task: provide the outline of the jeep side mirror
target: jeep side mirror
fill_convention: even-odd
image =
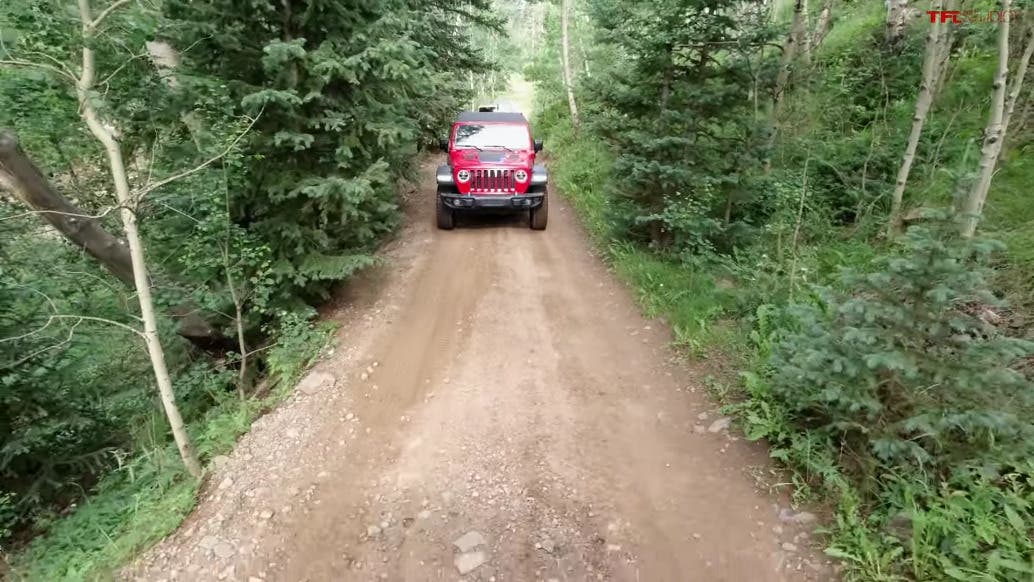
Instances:
[[[543,145],[544,145],[542,140],[535,140],[534,143],[534,151],[537,153],[543,150]]]
[[[446,138],[439,138],[438,142],[439,148],[443,151],[448,151],[449,145],[449,140]]]

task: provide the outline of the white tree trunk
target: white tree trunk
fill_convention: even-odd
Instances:
[[[794,17],[792,25],[794,29],[792,34],[796,37],[797,49],[800,55],[801,62],[805,65],[810,65],[811,59],[811,42],[808,27],[808,5],[807,0],[797,0],[795,7]]]
[[[235,309],[235,324],[240,354],[240,365],[238,376],[237,391],[241,400],[246,399],[246,385],[248,374],[248,351],[244,327],[244,317],[243,300],[238,292],[231,272],[228,248],[229,244],[227,240],[227,246],[223,248],[224,267],[226,272],[226,281]]]
[[[1007,87],[1009,48],[1009,18],[1005,17],[999,25],[998,36],[998,62],[993,84],[992,101],[988,124],[985,130],[978,178],[973,184],[961,208],[962,221],[961,234],[970,239],[974,234],[983,209],[1005,135],[1005,106]],[[1001,0],[1000,7],[1003,14],[1008,15],[1011,0]]]
[[[91,47],[93,36],[98,21],[93,20],[88,0],[78,0],[83,35],[82,68],[76,87],[81,114],[91,132],[103,146],[107,155],[116,193],[121,209],[121,215],[132,262],[134,280],[143,322],[143,336],[148,352],[165,412],[182,459],[189,473],[198,479],[202,473],[201,466],[191,444],[176,402],[171,380],[158,333],[156,316],[147,272],[143,246],[137,225],[136,206],[131,193],[123,157],[114,129],[101,120],[92,101],[92,93],[96,75],[94,53]]]
[[[794,6],[794,13],[790,32],[784,45],[776,80],[773,97],[773,115],[778,114],[789,82],[793,62],[799,50],[799,33],[804,25],[803,15],[804,5],[803,0],[796,0]]]
[[[778,132],[778,121],[791,73],[793,62],[798,52],[800,41],[800,31],[805,27],[804,20],[804,12],[806,8],[804,0],[796,0],[794,4],[794,12],[790,31],[782,48],[782,54],[773,92],[771,117],[769,121],[770,128],[766,148],[770,153],[775,144]],[[771,160],[770,155],[764,162],[764,170],[766,174],[771,170]]]
[[[1023,89],[1023,82],[1032,57],[1034,54],[1034,27],[1030,27],[1027,32],[1024,51],[1018,64],[1015,73],[1010,89],[1005,108],[1003,119],[1003,132],[1007,132],[1010,125],[1011,118]],[[1004,135],[999,147],[1004,149]]]
[[[572,121],[576,129],[580,126],[578,111],[573,88],[574,82],[570,58],[569,41],[569,26],[570,0],[561,0],[562,56],[562,60],[563,78],[567,94]]]
[[[953,24],[949,25],[945,24],[946,28],[941,31],[941,50],[938,63],[937,78],[937,83],[934,89],[934,100],[941,93],[950,76],[948,73],[950,56],[960,27]],[[959,6],[960,0],[946,0],[943,5],[943,10],[958,10]]]
[[[892,196],[891,209],[887,227],[887,236],[891,237],[901,224],[901,210],[904,192],[929,110],[934,98],[934,91],[937,84],[937,77],[941,69],[942,40],[947,38],[946,28],[948,24],[932,23],[926,41],[926,47],[922,70],[922,76],[919,93],[916,100],[911,130],[895,183],[895,187]],[[941,10],[944,4],[943,0],[935,0],[932,4],[932,10]]]
[[[542,35],[542,28],[540,22],[541,12],[541,8],[538,4],[533,4],[528,8],[531,12],[531,54],[534,55],[538,54],[539,46],[539,40]]]
[[[585,34],[581,34],[578,39],[579,51],[581,58],[584,72],[587,79],[592,77],[591,76],[589,57],[586,47]],[[579,20],[583,22],[580,26],[580,30],[587,30],[584,24],[584,18]]]
[[[825,0],[818,16],[812,43],[812,49],[816,49],[821,45],[829,31],[833,0]]]
[[[906,30],[908,20],[918,13],[918,9],[909,6],[909,0],[885,0],[887,8],[886,27],[885,39],[888,44],[895,44],[903,37]]]

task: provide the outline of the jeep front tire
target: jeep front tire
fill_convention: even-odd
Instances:
[[[532,230],[545,230],[547,226],[548,216],[548,194],[543,196],[541,205],[530,210],[530,218],[529,225]]]
[[[454,211],[445,205],[440,190],[436,197],[436,220],[438,228],[444,230],[453,230],[455,223]]]

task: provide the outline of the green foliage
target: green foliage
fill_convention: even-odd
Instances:
[[[1028,210],[1029,203],[1028,186],[1034,178],[1034,163],[1031,154],[1032,145],[1028,144],[1007,150],[1004,154],[1006,161],[995,177],[994,198],[989,200],[987,210],[987,226],[994,236],[1008,245],[1004,259],[999,262],[995,277],[995,283],[1004,290],[1013,306],[1028,314],[1034,307],[1034,216]]]
[[[613,246],[610,253],[615,269],[620,276],[634,285],[640,303],[651,317],[665,317],[673,329],[676,344],[700,354],[706,353],[705,347],[714,347],[724,330],[715,324],[725,314],[732,297],[718,288],[713,276],[703,271],[688,269],[682,265],[670,262],[626,244]]]
[[[171,532],[193,508],[197,483],[181,470],[177,452],[172,448],[152,450],[109,473],[94,489],[93,494],[81,502],[70,515],[50,524],[48,535],[37,539],[22,553],[16,556],[12,567],[17,576],[30,580],[76,581],[113,578],[117,568],[136,552]]]
[[[635,3],[618,0],[599,0],[585,3],[596,35],[596,44],[585,50],[595,73],[579,76],[578,96],[588,128],[596,139],[580,143],[595,154],[606,143],[609,161],[586,159],[582,167],[605,168],[607,179],[600,187],[607,199],[605,220],[617,236],[651,244],[656,248],[690,253],[703,248],[728,249],[750,238],[754,223],[770,211],[763,180],[756,171],[763,151],[756,115],[749,100],[742,99],[753,83],[751,70],[761,58],[760,48],[772,34],[756,4],[748,3],[734,8],[711,1]],[[567,105],[562,90],[555,46],[547,46],[524,73],[538,85],[536,128],[553,138],[549,152],[566,157],[552,127],[566,125]],[[554,26],[546,26],[552,40],[558,34]]]
[[[114,577],[118,568],[140,551],[174,530],[193,509],[198,484],[183,470],[176,449],[165,436],[164,420],[156,412],[151,420],[162,427],[159,435],[145,441],[152,443],[131,457],[121,457],[117,467],[105,475],[87,497],[71,507],[67,516],[40,524],[48,533],[34,539],[24,551],[14,557],[12,566],[15,573],[27,580],[68,581],[107,579]],[[214,375],[199,366],[178,379],[179,396],[189,398],[191,394],[203,394],[213,402],[187,426],[202,459],[209,459],[230,450],[258,416],[278,403],[287,395],[305,367],[316,359],[328,340],[330,327],[312,323],[311,318],[289,312],[284,315],[277,335],[282,340],[270,350],[270,380],[280,387],[262,398],[243,401],[225,388],[229,380],[226,372]],[[4,505],[0,502],[0,518],[4,517]]]
[[[997,474],[1034,454],[1029,445],[1034,429],[1027,419],[1034,410],[1034,385],[1013,366],[1034,351],[1034,344],[1005,334],[979,316],[996,302],[987,286],[980,268],[997,245],[981,242],[960,245],[935,238],[921,228],[909,230],[903,254],[880,259],[875,272],[844,277],[845,295],[827,293],[818,305],[801,305],[797,310],[798,325],[781,340],[773,355],[771,391],[785,403],[798,424],[812,428],[846,449],[866,470],[862,474],[873,476],[873,466],[910,467],[944,477],[963,466]]]
[[[139,418],[154,404],[132,385],[138,382],[148,386],[146,355],[134,336],[107,323],[69,319],[52,319],[53,315],[80,314],[117,320],[126,320],[98,268],[57,241],[34,241],[26,236],[15,236],[0,247],[0,337],[4,338],[0,354],[0,491],[11,491],[19,517],[14,525],[20,526],[39,515],[51,500],[73,498],[78,492],[77,478],[98,474],[124,452],[134,423],[123,420]],[[9,223],[10,233],[25,235],[35,229],[25,220]],[[1,205],[6,215],[12,207]]]
[[[12,534],[13,528],[17,526],[19,519],[19,514],[16,507],[13,494],[6,492],[0,493],[0,538],[5,539]]]
[[[271,374],[285,387],[289,388],[299,379],[303,370],[309,365],[320,349],[327,341],[332,328],[326,323],[315,324],[310,317],[295,312],[284,312],[281,316],[274,334],[278,339],[276,344],[269,351],[267,361]]]
[[[420,143],[428,143],[460,105],[460,73],[485,67],[465,36],[468,24],[457,24],[453,13],[440,6],[401,0],[367,10],[367,2],[308,3],[284,10],[280,2],[259,2],[243,12],[223,0],[202,2],[171,2],[165,27],[177,46],[194,47],[183,57],[185,102],[180,106],[213,119],[244,114],[259,117],[248,139],[248,156],[239,159],[227,191],[229,217],[269,252],[268,276],[276,305],[293,306],[298,298],[325,298],[331,286],[369,263],[368,252],[399,219],[394,197],[395,180],[407,173]],[[488,5],[483,0],[468,0],[453,8],[476,14]]]
[[[1028,460],[1008,473],[993,477],[974,471],[960,473],[937,488],[904,478],[892,480],[889,487],[912,517],[913,554],[911,572],[915,579],[931,579],[943,573],[955,580],[1029,580],[1034,574],[1034,565],[1031,560],[1034,549],[1030,534],[1034,527],[1034,521],[1031,517],[1034,500],[1034,482],[1031,477],[1034,466]]]
[[[1034,344],[1007,334],[984,320],[998,301],[989,293],[983,269],[991,252],[1001,246],[986,241],[946,242],[922,228],[910,229],[900,253],[881,258],[870,274],[844,274],[841,292],[821,291],[813,304],[799,305],[773,341],[767,316],[760,317],[755,338],[766,337],[768,379],[751,374],[747,386],[750,400],[741,406],[750,436],[774,442],[773,455],[830,489],[843,491],[846,478],[861,492],[853,504],[842,501],[832,548],[834,554],[855,564],[864,579],[937,578],[942,572],[955,579],[1019,580],[1030,573],[1033,489],[1031,480],[1034,386],[1015,366],[1034,351]],[[863,520],[856,515],[861,508],[872,517]]]
[[[541,134],[548,136],[545,146],[551,171],[550,179],[554,187],[565,194],[572,202],[583,216],[591,234],[599,242],[605,242],[612,233],[614,217],[610,207],[613,202],[606,191],[606,186],[609,182],[612,157],[607,149],[598,142],[579,138],[567,120],[554,120],[552,126],[540,112],[536,117],[534,128]]]

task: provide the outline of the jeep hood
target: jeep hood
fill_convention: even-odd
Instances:
[[[531,169],[534,163],[535,157],[533,153],[517,151],[510,151],[503,149],[486,149],[482,151],[472,148],[455,150],[450,155],[450,161],[452,166],[457,169],[467,169],[495,167],[507,167]]]

